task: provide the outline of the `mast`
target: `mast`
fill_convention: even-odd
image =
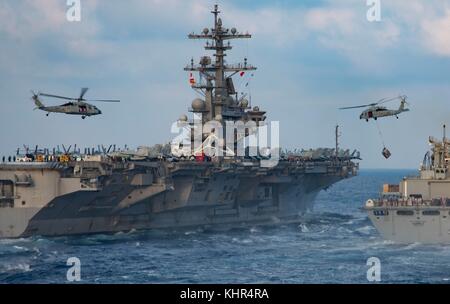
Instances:
[[[237,73],[242,72],[256,70],[254,66],[247,64],[247,58],[244,58],[244,63],[232,64],[225,64],[226,51],[233,49],[229,40],[251,38],[251,35],[247,33],[239,33],[234,27],[230,29],[223,27],[222,21],[219,15],[218,5],[215,5],[211,12],[214,16],[214,25],[212,29],[204,28],[201,34],[197,34],[193,33],[188,35],[188,39],[203,39],[207,40],[205,50],[214,51],[214,63],[209,56],[201,57],[199,64],[195,64],[192,58],[190,65],[184,68],[185,71],[198,72],[200,76],[197,83],[191,85],[194,90],[200,90],[205,96],[204,104],[204,109],[193,109],[193,112],[202,112],[204,116],[203,120],[206,121],[215,119],[220,120],[230,112],[234,112],[234,117],[240,108],[242,114],[245,107],[249,106],[239,107],[238,93],[235,91],[232,77]]]
[[[442,167],[446,167],[447,151],[447,147],[446,130],[446,126],[444,123],[443,128],[443,141],[442,139],[443,147],[442,159],[441,161]]]
[[[339,125],[336,125],[335,130],[335,150],[336,158],[338,158],[339,154],[339,136],[340,138],[339,129]]]

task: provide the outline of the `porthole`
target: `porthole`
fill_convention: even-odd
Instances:
[[[415,213],[411,210],[398,210],[397,213],[397,215],[402,216],[413,216],[414,214]]]

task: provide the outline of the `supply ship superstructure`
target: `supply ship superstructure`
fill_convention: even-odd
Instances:
[[[257,134],[257,129],[265,125],[266,113],[257,107],[252,107],[244,94],[240,96],[234,87],[233,76],[257,69],[245,61],[241,64],[230,65],[225,62],[226,51],[232,48],[228,40],[250,38],[249,34],[239,33],[234,27],[230,30],[224,27],[216,5],[212,12],[214,16],[214,26],[203,30],[201,34],[190,34],[189,39],[207,39],[205,49],[214,51],[214,58],[202,56],[198,65],[193,61],[184,69],[191,73],[198,72],[199,79],[191,78],[191,86],[202,96],[193,101],[190,110],[202,126],[214,121],[214,128],[204,129],[198,134],[195,121],[189,121],[186,115],[181,116],[177,124],[190,131],[186,139],[194,144],[187,145],[186,140],[170,145],[157,145],[151,148],[141,147],[135,151],[127,150],[85,149],[85,154],[78,150],[52,153],[46,150],[3,159],[0,165],[0,237],[25,237],[35,235],[51,236],[96,233],[108,233],[128,230],[191,227],[222,227],[298,221],[306,210],[312,207],[315,198],[320,191],[341,180],[357,174],[359,153],[340,150],[336,140],[336,147],[332,149],[320,149],[297,152],[283,152],[276,146],[253,155],[246,146],[243,155],[238,154],[239,146],[247,138]],[[243,134],[235,133],[231,144],[226,144],[217,138],[220,125],[225,129],[227,122],[240,122],[246,127]]]
[[[444,125],[444,134],[441,141],[433,137],[429,137],[429,144],[433,147],[425,155],[419,171],[419,176],[404,177],[398,185],[385,184],[379,199],[370,199],[366,202],[365,209],[370,219],[379,232],[385,239],[400,243],[450,243],[450,174],[449,170],[450,152],[450,141],[446,138]]]

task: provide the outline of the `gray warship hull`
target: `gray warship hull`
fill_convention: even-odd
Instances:
[[[450,244],[450,206],[445,207],[437,206],[424,206],[417,206],[377,207],[367,208],[368,216],[373,224],[384,239],[397,243],[408,244],[412,243],[433,244]]]
[[[319,192],[335,183],[356,173],[356,166],[351,162],[340,163],[294,164],[285,161],[273,168],[262,168],[256,163],[221,165],[211,163],[179,162],[175,163],[155,162],[120,163],[120,169],[114,168],[115,164],[110,163],[68,164],[8,164],[0,166],[0,183],[2,187],[0,214],[0,236],[5,238],[26,237],[35,235],[52,236],[99,233],[109,233],[132,230],[195,227],[218,228],[299,221],[303,213],[312,207],[315,198]]]

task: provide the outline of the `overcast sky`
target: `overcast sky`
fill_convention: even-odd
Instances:
[[[334,125],[339,124],[342,130],[341,146],[361,150],[363,168],[417,168],[428,148],[427,140],[429,135],[441,137],[441,124],[450,124],[450,1],[436,0],[381,0],[381,22],[369,22],[366,17],[368,7],[365,0],[293,1],[219,1],[224,25],[253,33],[253,39],[234,43],[235,47],[227,58],[228,63],[246,58],[259,68],[251,82],[252,103],[268,111],[268,120],[280,120],[281,144],[288,148],[334,147]],[[22,144],[52,147],[58,144],[79,145],[116,144],[134,146],[168,142],[173,136],[170,132],[171,123],[185,112],[197,94],[189,88],[189,75],[181,69],[191,60],[205,54],[200,41],[189,41],[185,35],[194,31],[199,32],[206,26],[211,27],[212,16],[209,12],[216,1],[202,0],[82,0],[81,22],[68,22],[66,18],[66,0],[0,0],[0,155],[10,154]],[[30,89],[75,97],[83,86],[91,88],[85,97],[121,99],[121,104],[100,104],[103,115],[83,120],[79,117],[56,114],[46,117],[44,112],[34,110]],[[400,119],[388,118],[377,121],[383,137],[379,135],[376,123],[359,120],[360,110],[338,111],[338,107],[368,103],[406,93],[412,111],[401,115]],[[382,157],[383,140],[393,155],[388,161]],[[44,99],[44,104],[55,105],[59,100]],[[399,104],[394,102],[389,107],[397,108]]]

